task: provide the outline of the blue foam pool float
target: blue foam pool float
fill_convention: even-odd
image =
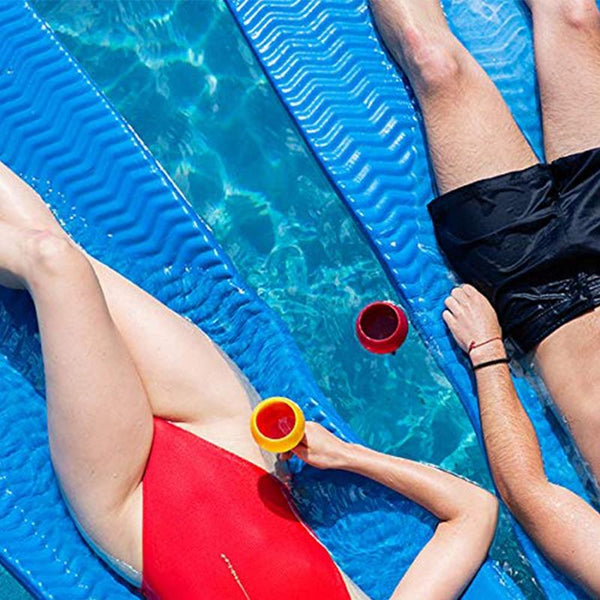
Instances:
[[[469,370],[456,352],[441,318],[443,301],[455,283],[440,254],[426,207],[435,194],[419,110],[406,82],[383,47],[376,33],[366,0],[227,0],[228,5],[268,76],[308,144],[373,247],[410,314],[411,319],[459,395],[481,442],[482,438],[477,403]],[[542,138],[535,82],[530,19],[522,0],[447,0],[443,5],[457,34],[496,82],[533,147],[542,155]],[[561,432],[525,378],[518,378],[516,386],[538,433],[549,478],[589,500],[589,496],[561,444]],[[517,536],[540,585],[549,598],[585,598],[545,561],[515,522]]]
[[[263,397],[281,394],[297,399],[309,417],[350,440],[355,437],[318,389],[285,325],[243,282],[205,224],[197,216],[133,132],[23,0],[0,0],[0,158],[36,188],[79,243],[205,330],[231,356]],[[66,511],[51,467],[47,441],[43,373],[39,340],[32,303],[24,292],[0,290],[0,561],[38,598],[66,600],[115,600],[135,597],[135,592],[110,572],[83,541]],[[375,600],[386,599],[411,561],[432,534],[435,519],[413,503],[373,483],[343,473],[322,473],[305,467],[296,478],[295,493],[303,514],[346,572]],[[488,560],[470,587],[466,597],[477,599],[523,598],[513,581]]]

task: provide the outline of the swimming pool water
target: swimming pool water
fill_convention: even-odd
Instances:
[[[361,350],[353,334],[354,318],[363,305],[375,299],[395,297],[377,261],[306,148],[255,61],[224,5],[216,0],[159,1],[37,0],[33,5],[154,153],[201,215],[213,227],[215,234],[247,281],[286,320],[324,392],[363,440],[377,449],[440,465],[490,487],[482,454],[461,405],[413,332],[397,357],[374,357]],[[493,553],[534,598],[542,597],[534,585],[506,525],[498,536]],[[8,589],[0,578],[0,598],[8,597]]]

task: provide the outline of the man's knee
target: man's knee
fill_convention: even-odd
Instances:
[[[574,29],[581,31],[600,31],[600,14],[595,0],[562,0],[558,4],[559,16],[565,23]]]
[[[434,37],[425,32],[414,30],[406,33],[404,41],[408,67],[411,72],[411,79],[423,92],[432,93],[457,85],[463,70],[460,51],[455,40],[449,36]]]

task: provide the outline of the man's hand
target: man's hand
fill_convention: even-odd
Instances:
[[[501,338],[502,332],[495,310],[486,298],[472,286],[466,285],[455,288],[445,302],[446,308],[442,316],[458,344],[464,352],[468,352],[471,344],[480,344],[494,338]],[[503,343],[499,341],[475,349],[470,354],[471,359],[475,362],[497,358],[504,355]]]
[[[294,454],[308,464],[319,469],[331,469],[340,468],[347,463],[347,458],[350,453],[351,445],[341,440],[326,429],[320,425],[314,422],[306,422],[305,436],[299,445],[290,452],[280,455],[280,460],[288,460]]]

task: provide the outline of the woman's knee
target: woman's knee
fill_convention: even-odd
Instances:
[[[54,232],[47,230],[31,230],[26,233],[24,241],[24,247],[25,257],[28,264],[29,278],[36,279],[43,277],[50,277],[65,276],[76,272],[80,273],[91,268],[88,260],[79,248],[65,235],[58,235]]]

